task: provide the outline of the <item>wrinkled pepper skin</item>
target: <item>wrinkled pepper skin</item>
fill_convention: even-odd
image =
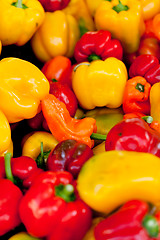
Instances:
[[[125,114],[128,113],[139,112],[148,115],[150,114],[150,102],[149,98],[151,86],[150,83],[147,82],[146,79],[140,76],[136,76],[138,77],[134,77],[128,80],[125,87],[123,99],[123,110]]]
[[[120,60],[122,60],[123,53],[123,49],[121,44],[119,40],[115,39],[111,39],[111,33],[107,31],[101,30],[97,31],[90,31],[84,34],[77,43],[75,47],[74,56],[74,57],[78,63],[87,61],[91,62],[91,61],[100,59],[104,60],[109,57],[114,57]]]
[[[89,158],[93,156],[93,152],[89,146],[81,143],[72,139],[68,139],[57,144],[55,148],[51,151],[48,157],[46,165],[47,165],[47,169],[51,171],[67,171],[71,173],[74,177],[75,178],[77,178],[78,175],[80,170],[83,165]]]
[[[160,187],[160,177],[159,172],[160,164],[159,157],[155,156],[152,154],[133,151],[126,151],[108,151],[94,156],[87,161],[83,166],[78,176],[77,184],[77,188],[81,199],[85,201],[91,208],[99,212],[106,213],[110,213],[122,204],[130,200],[137,199],[146,201],[154,204],[159,203],[160,199],[159,191]]]
[[[56,11],[57,10],[61,10],[67,6],[70,1],[71,0],[59,0],[61,1],[57,0],[39,0],[43,7],[44,7],[45,11],[50,12]]]
[[[140,76],[144,77],[147,81],[148,82],[152,85],[160,81],[160,66],[159,61],[155,56],[147,54],[146,54],[138,56],[138,57],[134,60],[129,69],[129,75],[131,78],[136,76]]]
[[[91,225],[92,215],[90,208],[76,195],[75,188],[75,184],[71,174],[67,172],[54,172],[48,171],[39,175],[31,187],[27,192],[23,198],[20,204],[19,210],[21,219],[24,224],[26,228],[28,233],[36,237],[46,237],[47,240],[54,240],[52,239],[61,240],[81,240]],[[65,189],[69,187],[69,190]]]
[[[105,147],[106,151],[115,150],[124,150],[129,151],[146,152],[151,153],[159,157],[160,157],[160,151],[159,147],[160,139],[160,134],[149,127],[149,125],[141,118],[136,118],[124,119],[113,127],[107,135]]]
[[[158,223],[153,215],[148,215],[149,216],[155,221],[156,221],[156,230],[152,226],[149,228],[155,230],[155,232],[151,234],[145,226],[143,226],[143,222],[147,216],[149,210],[149,207],[147,203],[143,201],[137,200],[132,200],[127,202],[119,209],[119,210],[112,214],[104,220],[99,223],[95,228],[94,232],[96,240],[104,240],[108,239],[113,240],[117,240],[115,239],[122,240],[126,239],[133,240],[149,240],[154,239],[151,235],[155,235],[155,237],[158,237],[158,232],[159,234],[158,227],[159,229]]]
[[[10,181],[11,180],[5,179],[0,179],[0,187],[1,191],[0,198],[0,236],[2,236],[11,230],[20,225],[21,222],[20,217],[18,211],[19,205],[21,200],[23,196],[22,193],[19,188]]]
[[[0,131],[1,135],[0,142],[0,155],[4,153],[9,147],[11,142],[11,129],[8,121],[6,117],[3,113],[4,112],[0,111]]]
[[[22,6],[15,6],[17,1],[13,0],[1,0],[1,4],[0,23],[1,21],[0,28],[0,38],[2,42],[2,45],[6,45],[15,44],[19,46],[21,46],[28,42],[43,22],[45,14],[42,6],[39,2],[38,0],[23,0],[23,2]]]
[[[36,66],[31,63],[21,59],[17,58],[5,58],[0,61],[0,74],[1,78],[0,85],[0,108],[3,112],[7,118],[10,123],[21,121],[21,120],[31,118],[35,116],[39,110],[40,101],[45,97],[45,95],[49,93],[49,83],[43,74]]]
[[[138,50],[139,44],[140,42],[140,38],[144,31],[144,22],[142,16],[142,12],[141,5],[140,1],[134,0],[122,0],[120,1],[114,0],[110,1],[102,1],[98,8],[97,9],[95,15],[95,21],[96,27],[99,31],[101,29],[110,31],[112,35],[112,37],[120,40],[124,49],[125,53],[132,53]],[[121,10],[117,9],[118,4],[123,5],[123,10]]]
[[[73,55],[75,45],[79,38],[80,34],[78,24],[75,18],[74,17],[59,10],[58,11],[52,12],[46,12],[45,14],[45,18],[41,27],[37,30],[32,39],[31,42],[32,49],[38,59],[43,62],[49,61],[51,59],[59,55],[62,55],[68,57],[72,57]]]
[[[118,108],[122,104],[125,85],[128,77],[126,68],[123,62],[113,57],[109,57],[105,61],[99,60],[90,62],[81,63],[77,68],[73,76],[72,83],[73,90],[82,108],[90,110],[96,107],[101,107],[105,106],[111,108]]]

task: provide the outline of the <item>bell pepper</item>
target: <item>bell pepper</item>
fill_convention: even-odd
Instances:
[[[9,148],[11,141],[11,131],[10,126],[6,117],[3,113],[4,112],[0,111],[0,130],[1,134],[0,143],[0,155],[1,155]]]
[[[139,0],[118,0],[120,1],[114,0],[110,1],[102,1],[102,2],[97,9],[95,15],[95,21],[96,27],[99,31],[101,29],[110,31],[112,35],[112,37],[117,39],[121,41],[123,47],[125,52],[128,53],[132,53],[138,50],[139,45],[140,41],[140,38],[144,31],[144,24],[142,16],[141,4]]]
[[[152,129],[150,127],[147,122],[141,118],[135,117],[137,118],[125,119],[123,120],[114,126],[109,132],[106,139],[106,143],[105,147],[106,151],[113,150],[124,150],[129,151],[146,152],[151,153],[159,157],[160,157],[159,143],[160,141],[160,134]]]
[[[21,200],[23,196],[21,190],[9,180],[7,179],[0,179],[0,187],[1,191],[0,198],[0,217],[0,236],[2,236],[16,227],[20,225],[21,222],[20,217],[18,211],[19,205]]]
[[[5,154],[9,152],[9,154],[10,152],[13,157],[13,143],[12,138],[10,142],[10,143],[7,149],[2,153],[0,153],[0,156],[4,156]]]
[[[105,0],[93,0],[95,1],[90,0],[86,0],[86,3],[90,12],[90,14],[94,17],[96,10],[101,3],[101,2]]]
[[[91,224],[91,220],[92,216],[90,208],[82,201],[80,200],[75,191],[73,179],[71,174],[67,172],[55,172],[47,171],[39,175],[31,187],[26,193],[20,203],[19,210],[20,216],[22,221],[26,228],[28,233],[36,237],[46,237],[47,240],[54,240],[52,239],[61,240],[81,240],[89,228]]]
[[[151,85],[155,84],[155,83],[160,81],[160,66],[159,61],[155,56],[146,54],[147,55],[141,55],[136,58],[130,67],[129,72],[129,76],[132,78],[136,76],[141,76],[145,78],[147,82],[151,84]]]
[[[125,87],[123,98],[123,109],[124,113],[128,113],[137,112],[143,113],[147,115],[151,114],[150,113],[150,104],[149,97],[151,86],[143,77],[139,76],[135,77],[134,77],[128,80]]]
[[[159,239],[159,225],[157,220],[155,216],[149,213],[149,207],[147,203],[143,201],[139,200],[132,200],[127,202],[126,202],[120,209],[108,217],[97,224],[94,230],[95,238],[97,240],[104,240],[108,239],[113,240],[117,239],[121,240],[128,239],[137,240],[135,239],[142,240],[148,240]]]
[[[10,123],[21,121],[21,120],[31,118],[36,115],[39,110],[40,105],[40,101],[44,98],[45,95],[49,93],[49,83],[41,71],[34,65],[27,61],[16,58],[5,58],[0,61],[0,74],[1,78],[0,85],[0,108],[3,112],[7,118]]]
[[[69,58],[59,55],[61,56],[57,56],[45,63],[41,70],[46,77],[51,83],[53,79],[54,79],[63,84],[67,84],[70,88],[71,86],[71,79],[72,69],[71,60]]]
[[[111,39],[111,33],[107,31],[101,30],[97,31],[90,31],[84,34],[76,44],[74,54],[74,56],[77,62],[83,62],[87,61],[91,62],[91,61],[100,59],[104,60],[109,57],[114,57],[120,59],[118,60],[122,60],[123,53],[123,49],[119,40],[113,39]]]
[[[48,61],[53,58],[59,55],[62,55],[68,57],[72,57],[73,55],[75,45],[79,38],[80,34],[78,24],[76,20],[72,15],[66,14],[60,10],[58,10],[54,12],[46,12],[45,14],[45,18],[41,27],[37,30],[32,39],[31,42],[32,49],[37,58],[41,61],[44,62]]]
[[[32,118],[28,119],[27,120],[26,122],[27,124],[31,129],[41,131],[43,128],[44,130],[49,132],[49,129],[45,119],[43,115],[42,111],[38,113]]]
[[[77,188],[81,199],[85,201],[93,210],[104,213],[109,214],[122,204],[130,200],[137,199],[152,203],[154,205],[158,204],[160,199],[159,191],[160,185],[160,177],[159,172],[160,164],[159,157],[152,154],[133,151],[107,151],[103,153],[98,154],[89,159],[83,166],[78,176],[77,184]]]
[[[43,114],[46,120],[50,130],[55,138],[59,141],[67,140],[68,139],[73,139],[86,144],[90,147],[92,147],[94,143],[94,141],[90,139],[91,134],[97,130],[96,124],[96,120],[92,118],[75,119],[71,117],[64,103],[59,101],[54,95],[48,94],[42,101],[42,108]]]
[[[127,71],[125,66],[123,62],[115,58],[111,57],[104,61],[100,60],[94,61],[90,63],[88,62],[82,63],[77,67],[73,76],[72,83],[73,90],[78,100],[80,105],[85,109],[93,109],[96,107],[101,107],[105,106],[111,108],[118,108],[122,103],[124,90],[127,79]]]
[[[39,0],[39,1],[42,5],[44,7],[45,11],[50,12],[56,11],[57,10],[61,10],[67,6],[70,1],[71,0]]]
[[[42,6],[39,2],[38,0],[25,0],[22,4],[22,0],[1,0],[1,4],[0,23],[1,21],[0,28],[0,38],[2,42],[2,45],[6,45],[15,44],[19,46],[21,46],[28,42],[40,26],[42,23],[44,19],[44,10]]]
[[[21,239],[26,240],[40,240],[42,239],[36,238],[34,237],[29,235],[28,233],[24,232],[21,232],[17,233],[9,238],[8,240],[23,240]]]
[[[148,38],[143,38],[141,39],[138,51],[138,55],[142,55],[147,54],[152,55],[158,58],[159,60],[160,58],[160,44],[158,40],[158,39],[151,37],[146,37]]]
[[[89,146],[85,144],[83,144],[72,139],[68,139],[68,140],[61,141],[61,142],[57,144],[55,148],[51,151],[49,155],[46,163],[47,167],[48,170],[53,171],[67,171],[71,173],[76,179],[82,166],[89,158],[93,156],[93,152]]]
[[[22,146],[22,156],[27,156],[33,158],[35,161],[40,154],[41,152],[41,141],[43,144],[43,151],[46,152],[50,152],[58,143],[58,142],[51,133],[46,132],[42,131],[38,131],[34,132],[30,135],[29,135],[27,139],[24,139]]]
[[[160,1],[158,0],[140,0],[142,7],[143,19],[146,20],[153,18],[156,14],[160,12]]]
[[[145,25],[146,29],[144,34],[147,36],[152,36],[158,39],[159,41],[160,39],[160,32],[159,28],[160,24],[160,13],[158,13],[153,17],[154,18],[145,21]],[[160,10],[158,11],[160,12]],[[160,6],[160,3],[159,4]]]
[[[69,4],[61,11],[63,11],[67,14],[71,14],[74,18],[75,17],[78,23],[80,31],[80,35],[82,36],[85,32],[92,31],[96,30],[95,29],[95,26],[94,21],[91,15],[90,14],[85,0],[70,0]]]
[[[155,83],[151,88],[150,95],[151,113],[151,117],[152,116],[154,121],[158,121],[160,122],[160,96],[159,92],[160,90],[160,82]]]

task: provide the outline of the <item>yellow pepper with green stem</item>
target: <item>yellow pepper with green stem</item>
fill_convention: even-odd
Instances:
[[[0,3],[0,40],[2,41],[2,45],[6,45],[15,44],[19,46],[23,45],[29,41],[33,35],[37,30],[42,23],[44,19],[44,10],[42,6],[38,0],[23,0],[23,4],[21,0],[1,0]]]
[[[29,62],[16,58],[5,58],[0,61],[0,77],[1,75],[0,84],[0,109],[5,115],[9,122],[12,123],[20,121],[26,119],[34,117],[40,110],[40,103],[43,98],[49,93],[49,88],[50,88],[48,80],[46,79],[44,75],[36,66]]]
[[[141,4],[139,0],[114,0],[110,1],[103,1],[99,6],[96,11],[95,16],[95,23],[98,30],[102,29],[110,31],[112,35],[112,37],[120,40],[126,53],[132,53],[138,50],[139,45],[141,36],[144,32],[145,28],[143,19],[142,14],[142,9]]]
[[[93,210],[104,213],[108,214],[124,203],[130,200],[135,199],[143,200],[149,202],[153,204],[158,205],[160,201],[160,176],[159,172],[160,166],[160,161],[159,157],[149,153],[136,152],[132,151],[109,151],[96,155],[89,159],[83,166],[78,176],[77,184],[77,188],[81,199],[85,201]]]
[[[72,15],[66,14],[62,11],[58,10],[59,11],[51,12],[46,12],[45,15],[45,19],[42,25],[41,26],[37,31],[33,37],[31,41],[31,45],[34,53],[39,60],[43,62],[45,62],[55,57],[55,56],[62,55],[68,57],[72,57],[74,50],[75,45],[79,38],[80,34],[78,24],[76,20]]]
[[[111,57],[104,61],[100,60],[93,61],[90,63],[88,62],[82,63],[77,66],[73,75],[72,84],[73,89],[76,96],[78,100],[80,105],[85,109],[93,109],[96,107],[101,107],[106,106],[109,108],[118,108],[122,103],[124,90],[128,76],[127,74],[127,70],[123,62],[115,58]]]

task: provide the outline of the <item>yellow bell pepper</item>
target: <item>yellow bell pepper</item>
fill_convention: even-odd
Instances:
[[[99,6],[96,11],[95,16],[95,23],[98,30],[100,29],[107,30],[111,32],[113,38],[116,38],[120,40],[124,49],[125,53],[132,53],[138,50],[139,45],[141,36],[144,32],[145,29],[142,14],[141,4],[139,0],[112,0],[111,2],[109,1],[103,1]]]
[[[160,12],[160,1],[158,0],[140,0],[141,2],[142,7],[143,19],[146,20],[153,18],[156,14]]]
[[[92,220],[92,225],[82,240],[95,240],[94,233],[94,229],[98,223],[99,223],[103,220],[105,219],[101,217],[97,217]]]
[[[11,141],[11,131],[10,126],[6,117],[3,113],[4,112],[0,111],[0,131],[1,135],[0,140],[0,155],[4,155],[2,154],[9,148]]]
[[[111,57],[104,61],[100,60],[93,61],[90,63],[82,63],[77,67],[73,76],[72,82],[72,86],[80,105],[85,109],[94,109],[97,105],[97,107],[101,107],[106,106],[110,108],[118,108],[122,103],[123,98],[123,94],[127,79],[127,70],[123,62],[115,58]]]
[[[76,18],[78,22],[81,31],[81,35],[86,32],[95,30],[95,25],[93,20],[86,5],[85,0],[71,0],[66,8],[63,9],[63,10],[66,14],[70,14]]]
[[[61,55],[65,56],[70,57],[72,56],[74,51],[75,45],[79,38],[80,34],[79,28],[76,19],[72,16],[68,14],[66,14],[62,11],[58,10],[59,11],[51,12],[46,12],[45,15],[45,19],[43,23],[32,38],[31,43],[33,51],[38,59],[41,61],[45,62],[51,59],[56,56]]]
[[[41,131],[37,131],[27,137],[23,143],[22,150],[22,154],[23,156],[27,156],[33,158],[35,161],[41,152],[41,142],[43,142],[43,151],[46,152],[47,152],[53,149],[58,143],[58,142],[51,133]]]
[[[21,0],[1,0],[0,3],[1,3],[0,8],[0,40],[2,41],[2,45],[6,45],[15,44],[19,46],[23,45],[30,40],[33,35],[42,23],[44,19],[44,10],[42,6],[38,0],[23,0],[23,4]]]
[[[95,1],[91,0],[85,0],[91,15],[94,17],[96,10],[101,3],[101,2],[105,0],[93,0]]]
[[[35,116],[39,110],[40,102],[49,92],[49,83],[43,74],[36,66],[29,62],[16,58],[5,58],[0,61],[0,77],[1,75],[0,84],[0,108],[7,118],[10,123],[18,122],[23,119],[31,118]]]
[[[8,240],[42,240],[40,238],[36,238],[32,236],[25,232],[20,232],[16,234],[9,238]]]
[[[2,44],[0,40],[0,55],[2,50]]]
[[[7,149],[8,150],[6,150],[2,153],[0,153],[0,156],[4,156],[6,153],[11,153],[12,157],[13,155],[13,141],[11,140],[9,145]]]
[[[160,159],[156,156],[149,153],[136,152],[128,151],[108,151],[103,153],[96,155],[89,159],[83,166],[78,176],[77,184],[77,188],[80,196],[91,208],[99,212],[106,213],[106,214],[110,213],[122,204],[128,201],[128,200],[137,199],[143,200],[157,205],[160,201],[160,196],[159,192],[160,188],[160,176],[159,172],[160,166]]]
[[[160,122],[160,82],[157,82],[159,83],[154,83],[156,84],[152,85],[150,92],[150,98],[151,112],[151,116],[152,116],[154,121],[156,121]]]

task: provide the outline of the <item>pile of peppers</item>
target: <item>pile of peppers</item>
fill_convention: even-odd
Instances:
[[[160,240],[160,107],[160,0],[154,0],[0,0],[0,143],[0,239],[17,240]]]

